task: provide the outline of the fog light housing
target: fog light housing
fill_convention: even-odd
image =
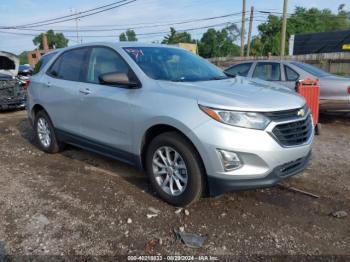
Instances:
[[[243,164],[239,157],[237,153],[229,151],[218,149],[218,151],[220,155],[223,166],[225,171],[230,171],[241,168]]]

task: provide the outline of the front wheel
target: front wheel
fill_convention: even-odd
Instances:
[[[152,185],[160,197],[167,202],[176,206],[186,206],[198,200],[201,196],[205,185],[204,172],[199,155],[195,149],[186,138],[175,132],[169,132],[157,136],[150,144],[147,151],[146,160],[146,169]]]

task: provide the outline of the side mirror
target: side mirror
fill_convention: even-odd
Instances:
[[[109,73],[103,74],[99,76],[99,80],[101,84],[112,85],[119,85],[124,86],[130,88],[137,88],[139,87],[139,83],[130,79],[126,73],[125,73],[111,72],[113,73]]]
[[[226,71],[223,71],[223,72],[227,77],[234,78],[238,75],[236,74],[230,73]]]

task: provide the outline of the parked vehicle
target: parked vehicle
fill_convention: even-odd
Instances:
[[[229,78],[220,70],[205,60],[187,51],[169,46],[122,42],[79,45],[61,50],[37,74],[33,75],[28,92],[28,115],[34,127],[40,148],[47,153],[59,153],[65,143],[70,144],[132,164],[145,170],[158,195],[167,202],[177,206],[187,205],[199,199],[208,189],[212,196],[228,191],[272,186],[281,180],[296,174],[304,169],[309,159],[314,134],[310,114],[303,98],[283,88],[259,84],[242,77]]]
[[[32,75],[33,71],[32,67],[30,65],[26,64],[22,65],[20,65],[19,68],[18,75],[26,77],[30,77]]]
[[[258,78],[267,81],[271,81],[275,83],[281,84],[293,90],[294,90],[296,80],[304,80],[308,78],[317,79],[319,80],[320,88],[320,111],[350,111],[350,78],[337,76],[326,72],[314,66],[304,63],[296,61],[290,61],[284,60],[280,61],[262,60],[250,60],[237,63],[224,70],[226,73],[231,75],[236,74],[247,77],[254,78]]]
[[[0,111],[9,109],[24,108],[25,104],[26,97],[26,93],[23,88],[21,83],[17,77],[19,64],[19,60],[17,56],[13,54],[6,52],[0,52]]]

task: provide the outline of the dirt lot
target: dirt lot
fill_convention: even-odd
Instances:
[[[304,173],[286,180],[286,184],[317,194],[321,198],[315,198],[278,187],[254,191],[230,193],[216,198],[204,199],[187,209],[180,212],[158,199],[150,188],[143,174],[129,166],[70,146],[64,153],[53,155],[43,154],[35,145],[32,129],[27,121],[25,111],[0,113],[0,254],[69,255],[163,254],[192,255],[275,255],[284,254],[319,255],[350,255],[350,117],[327,116],[322,118],[323,126],[322,135],[315,139],[312,162]],[[198,249],[189,248],[175,238],[173,230],[184,226],[184,231],[207,236],[204,246]],[[338,218],[329,214],[338,211],[345,211],[348,215]],[[156,216],[146,217],[159,211]]]

